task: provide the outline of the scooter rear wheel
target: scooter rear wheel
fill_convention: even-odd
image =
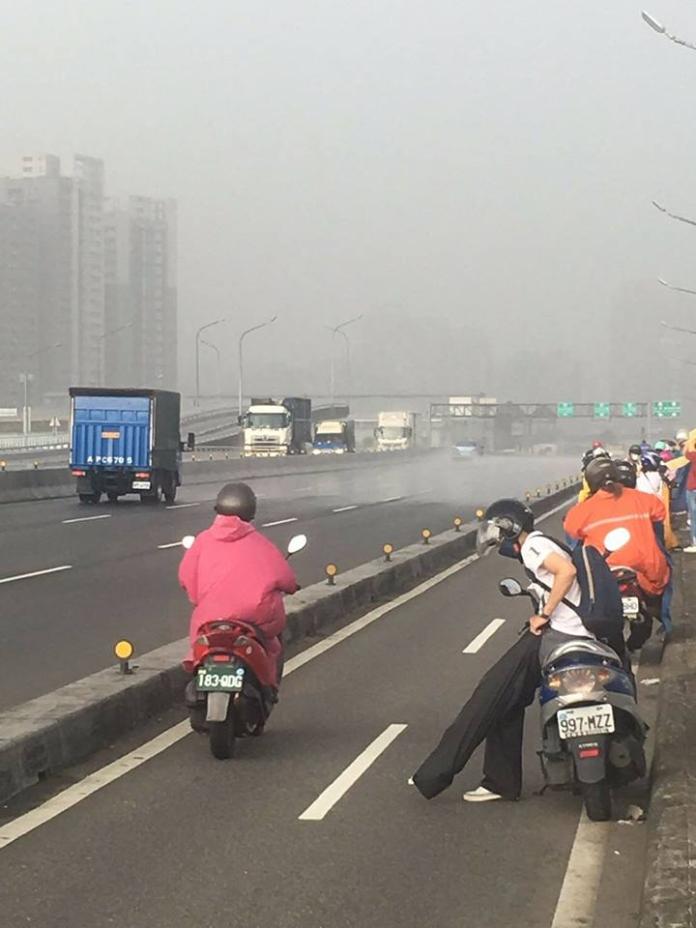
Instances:
[[[234,721],[230,711],[230,716],[223,722],[209,722],[209,742],[211,753],[216,759],[223,760],[230,759],[234,754],[235,745],[236,739]]]
[[[586,813],[588,818],[592,821],[607,821],[611,819],[612,815],[612,804],[610,787],[605,779],[597,783],[582,784],[583,799]]]

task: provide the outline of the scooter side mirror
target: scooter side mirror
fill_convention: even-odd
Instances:
[[[298,553],[306,547],[307,543],[307,539],[306,535],[303,534],[297,535],[290,539],[287,548],[288,557]]]
[[[609,554],[617,551],[624,547],[631,539],[631,534],[629,530],[622,527],[611,530],[605,537],[604,542],[605,549]]]
[[[193,545],[195,541],[195,536],[191,535],[187,535],[182,538],[181,543],[182,547],[186,549],[190,549]]]
[[[519,582],[513,578],[505,578],[500,580],[499,585],[499,589],[502,594],[507,597],[516,597],[524,594],[524,592]]]

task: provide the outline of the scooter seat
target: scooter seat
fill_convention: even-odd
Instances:
[[[583,653],[590,654],[603,660],[607,660],[620,667],[622,666],[620,658],[612,648],[601,642],[587,638],[579,638],[563,644],[554,649],[549,655],[544,663],[544,669],[550,667],[560,659],[575,654]]]

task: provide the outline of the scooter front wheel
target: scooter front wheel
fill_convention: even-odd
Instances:
[[[595,783],[582,783],[582,789],[584,805],[587,816],[591,821],[597,822],[610,820],[612,815],[612,804],[610,787],[605,779]]]
[[[236,739],[234,721],[233,717],[230,717],[222,722],[209,722],[209,742],[211,753],[216,759],[223,760],[230,759],[234,754],[235,745]]]

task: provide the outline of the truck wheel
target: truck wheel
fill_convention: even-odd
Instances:
[[[612,810],[611,792],[606,779],[597,783],[587,784],[582,784],[583,799],[586,813],[588,818],[592,821],[606,821],[611,820]]]
[[[156,505],[161,501],[162,491],[158,483],[154,489],[148,492],[140,494],[141,502],[145,504]]]
[[[177,493],[177,482],[174,475],[169,475],[163,488],[163,493],[166,503],[170,505],[175,502]]]

